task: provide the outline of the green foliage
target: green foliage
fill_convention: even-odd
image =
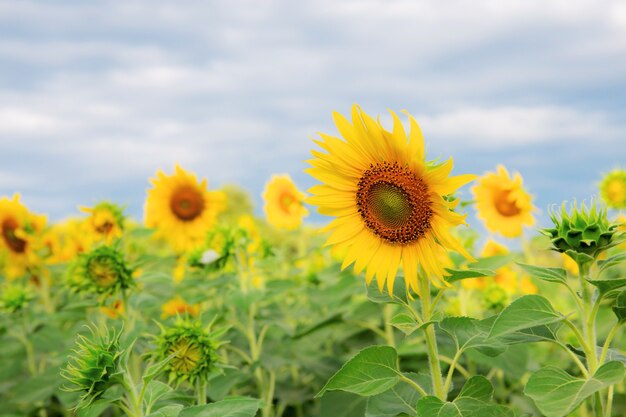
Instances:
[[[340,370],[335,373],[317,395],[321,397],[326,391],[335,390],[342,390],[365,396],[380,394],[393,387],[400,381],[400,372],[398,366],[398,357],[395,349],[388,346],[372,346],[362,350],[354,357],[344,364]]]
[[[515,413],[506,407],[491,402],[493,392],[493,388],[491,384],[486,378],[479,376],[474,376],[468,380],[459,394],[453,402],[446,402],[434,396],[427,396],[420,399],[417,403],[417,417],[430,417],[434,416],[445,417],[514,417]]]
[[[592,377],[586,379],[576,378],[559,368],[552,366],[541,369],[533,374],[526,385],[525,393],[534,400],[537,406],[546,417],[565,417],[577,408],[588,397],[598,391],[621,381],[624,377],[624,366],[621,362],[611,361],[600,367]]]

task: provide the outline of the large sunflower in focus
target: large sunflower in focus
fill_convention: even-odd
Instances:
[[[532,196],[524,190],[521,175],[516,172],[512,178],[504,166],[499,165],[495,173],[489,172],[477,180],[477,184],[471,188],[476,201],[477,217],[482,220],[489,231],[500,233],[506,237],[516,237],[522,234],[523,226],[532,226],[535,220],[532,213],[536,210],[532,203]]]
[[[302,222],[302,218],[308,214],[307,209],[302,205],[305,195],[299,191],[289,175],[286,174],[282,175],[274,175],[266,185],[263,195],[264,203],[264,211],[268,222],[275,227],[289,230],[296,229]]]
[[[386,281],[388,290],[391,294],[398,268],[402,265],[406,287],[418,293],[418,267],[421,267],[435,285],[443,287],[448,248],[472,258],[450,232],[451,227],[464,223],[465,217],[453,211],[459,200],[445,198],[473,179],[474,175],[448,176],[454,163],[451,159],[443,164],[426,163],[425,159],[424,142],[418,123],[409,115],[411,133],[407,135],[397,115],[391,111],[394,123],[392,132],[385,130],[381,124],[354,106],[352,110],[352,124],[339,113],[333,113],[333,118],[344,140],[321,133],[322,140],[316,142],[327,152],[311,151],[315,158],[307,162],[313,166],[305,171],[323,183],[308,190],[314,195],[306,201],[318,206],[318,213],[337,217],[324,229],[332,232],[326,244],[345,254],[343,269],[354,262],[356,274],[366,269],[366,280],[368,285],[375,276],[381,292]]]
[[[15,278],[25,273],[29,267],[34,266],[39,260],[36,252],[39,243],[39,235],[45,226],[46,222],[45,216],[32,214],[20,201],[17,193],[11,199],[4,197],[0,198],[0,254],[4,253],[5,263],[4,267],[5,273],[9,278]]]
[[[156,235],[165,239],[171,244],[174,250],[180,253],[185,252],[197,246],[203,242],[207,232],[212,228],[220,211],[225,207],[225,197],[222,192],[214,191],[208,191],[206,178],[199,182],[194,175],[184,170],[180,166],[176,166],[174,175],[169,176],[161,171],[157,171],[157,177],[150,180],[153,188],[149,189],[145,207],[145,224],[149,227],[153,227],[157,229]]]

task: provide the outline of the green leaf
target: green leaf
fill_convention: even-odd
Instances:
[[[537,295],[527,295],[517,299],[503,310],[497,317],[489,333],[489,338],[493,338],[516,332],[523,329],[554,323],[563,320],[564,317],[555,311],[548,300],[544,297]]]
[[[547,417],[565,417],[573,411],[588,397],[598,391],[621,381],[624,376],[624,366],[621,362],[612,361],[606,363],[598,369],[594,375],[588,379],[575,378],[559,368],[551,366],[542,369],[534,373],[530,378],[525,388],[525,394],[534,400],[540,411]]]
[[[150,414],[145,417],[178,417],[180,413],[183,408],[183,405],[177,404],[171,404],[165,406]]]
[[[568,249],[565,253],[571,258],[578,263],[586,263],[591,262],[595,259],[593,257],[584,253],[574,251],[570,249]]]
[[[598,288],[599,294],[603,296],[611,292],[626,286],[626,278],[621,278],[617,279],[597,280],[588,280],[586,281]]]
[[[615,304],[612,308],[615,314],[620,322],[626,321],[626,290],[622,290],[618,295],[615,300]]]
[[[398,329],[403,332],[407,336],[411,334],[418,328],[418,324],[414,317],[408,314],[404,313],[399,313],[390,320],[389,323],[390,324]]]
[[[597,266],[598,264],[598,273],[601,274],[607,269],[611,267],[619,264],[626,261],[626,252],[622,252],[612,256],[605,260],[598,261]]]
[[[444,402],[433,396],[422,397],[417,403],[417,417],[515,417],[513,411],[503,406],[489,402],[493,393],[493,388],[490,383],[486,378],[479,376],[474,376],[468,380],[457,398],[452,402]]]
[[[417,402],[421,396],[412,386],[406,383],[401,383],[383,393],[368,398],[365,417],[393,417],[403,413],[409,416],[417,416],[415,408]],[[425,389],[428,390],[430,386],[430,377],[426,375],[410,373],[405,375],[413,380]]]
[[[154,380],[149,382],[146,388],[144,396],[144,401],[151,407],[161,398],[173,390],[170,386],[166,384],[159,381]]]
[[[491,384],[488,379],[482,376],[473,376],[466,382],[458,396],[459,397],[468,397],[476,399],[483,401],[489,401],[493,394],[494,390]]]
[[[493,322],[494,318],[479,320],[467,317],[448,317],[439,322],[439,327],[447,333],[450,334],[457,344],[458,348],[463,351],[472,348],[476,348],[491,356],[497,356],[506,350],[506,346],[498,340],[488,340],[488,333]]]
[[[380,304],[383,303],[405,303],[408,301],[407,296],[407,291],[403,276],[397,276],[394,282],[393,294],[390,295],[385,284],[382,293],[379,291],[376,279],[373,279],[367,287],[367,296],[371,302]]]
[[[118,400],[116,399],[101,399],[94,402],[87,407],[78,409],[76,411],[76,417],[98,417],[112,404]]]
[[[396,385],[400,378],[398,366],[398,356],[396,351],[393,347],[385,346],[372,346],[362,350],[354,357],[344,364],[340,370],[332,376],[316,397],[323,395],[326,391],[335,390],[341,390],[350,392],[364,396],[370,396],[379,394],[391,388]]]
[[[446,268],[447,275],[445,278],[446,281],[452,283],[460,280],[474,278],[487,277],[491,277],[495,275],[494,271],[486,269],[466,269],[462,270],[456,269],[450,269]]]
[[[368,399],[357,395],[344,392],[337,391],[335,392],[329,392],[321,398],[320,405],[320,416],[339,417],[364,417],[366,410],[366,403]]]
[[[544,267],[531,265],[518,262],[516,263],[533,277],[544,280],[545,281],[566,284],[567,280],[567,271],[562,268]]]
[[[261,404],[260,400],[249,397],[229,397],[224,400],[206,405],[190,407],[182,410],[178,416],[179,417],[254,417],[259,409]]]

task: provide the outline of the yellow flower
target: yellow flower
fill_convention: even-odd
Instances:
[[[486,243],[481,253],[481,257],[489,257],[508,254],[509,252],[507,248],[503,245],[491,239],[489,239]]]
[[[162,309],[162,313],[161,317],[165,318],[176,315],[183,314],[188,314],[195,317],[199,314],[200,308],[197,304],[193,305],[187,304],[180,296],[176,296],[164,304],[163,303]]]
[[[19,194],[15,194],[11,199],[4,197],[0,198],[0,255],[4,254],[5,263],[4,267],[7,278],[16,278],[25,273],[29,268],[39,263],[40,259],[36,252],[41,244],[40,235],[46,224],[45,216],[32,214],[20,201]]]
[[[501,233],[504,237],[516,237],[521,235],[523,225],[532,226],[535,220],[532,213],[535,209],[532,203],[532,196],[523,189],[521,175],[516,172],[512,178],[504,166],[498,165],[496,173],[489,172],[479,179],[476,185],[471,188],[476,201],[477,217],[484,221],[486,227],[489,231]]]
[[[174,175],[168,176],[161,171],[157,172],[157,178],[151,179],[153,188],[149,189],[145,209],[145,226],[157,228],[155,235],[168,241],[176,252],[180,253],[188,251],[203,242],[207,232],[215,225],[216,217],[225,205],[225,195],[221,192],[207,190],[207,180],[198,182],[195,175],[187,172],[177,165]]]
[[[622,209],[626,208],[626,170],[620,169],[615,169],[606,175],[602,180],[600,184],[600,193],[602,198],[609,207],[617,209]]]
[[[498,283],[510,286],[509,282],[510,280],[510,276],[508,272],[500,273],[500,271],[496,271],[496,277],[482,277],[462,280],[461,284],[464,288],[473,289],[485,289],[488,282],[494,280]],[[509,253],[508,249],[503,245],[491,239],[489,239],[485,244],[480,255],[482,257],[490,257]],[[515,288],[514,284],[513,288]]]
[[[237,222],[237,226],[245,231],[246,237],[249,242],[246,249],[249,254],[254,254],[258,253],[260,249],[263,242],[256,223],[253,216],[249,215],[240,216]]]
[[[537,286],[534,284],[530,278],[526,276],[522,278],[519,285],[519,289],[522,294],[535,294],[539,291],[538,290]]]
[[[303,217],[309,213],[303,205],[305,195],[297,189],[289,175],[285,174],[283,175],[274,175],[266,185],[263,195],[264,203],[264,211],[268,222],[275,227],[290,230],[296,229],[302,222]]]
[[[563,265],[566,270],[570,272],[570,274],[574,276],[578,276],[578,264],[568,255],[564,253],[561,253],[562,261],[563,261]]]
[[[305,171],[323,183],[309,189],[313,196],[306,201],[317,206],[319,213],[336,217],[324,230],[333,232],[326,243],[347,251],[341,268],[354,264],[356,274],[366,269],[366,283],[370,283],[375,276],[380,291],[386,281],[388,290],[391,294],[398,269],[402,265],[406,288],[418,293],[418,267],[422,268],[436,286],[446,286],[444,279],[446,263],[442,261],[448,249],[456,250],[467,257],[471,257],[449,230],[454,226],[465,223],[465,217],[453,211],[460,200],[447,198],[460,187],[474,179],[474,175],[448,176],[453,166],[453,159],[438,165],[425,161],[424,141],[418,123],[409,115],[411,131],[408,137],[396,113],[391,112],[395,124],[390,133],[377,122],[354,105],[351,123],[338,113],[332,115],[344,140],[321,133],[322,140],[316,142],[327,152],[311,151],[315,158],[308,162],[313,166]]]
[[[104,240],[108,244],[112,243],[113,240],[122,236],[124,225],[124,221],[123,210],[116,205],[108,202],[102,202],[91,208],[82,206],[81,211],[91,214],[87,220],[87,221],[92,233]]]

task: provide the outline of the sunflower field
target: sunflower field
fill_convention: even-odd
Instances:
[[[265,183],[263,217],[255,216],[249,195],[233,185],[218,190],[179,165],[171,172],[158,171],[146,183],[145,218],[130,219],[119,204],[105,200],[57,224],[26,208],[18,194],[0,197],[0,416],[259,417],[486,417],[543,416],[626,417],[626,232],[626,171],[617,169],[605,175],[595,196],[584,202],[553,202],[550,228],[536,228],[533,198],[524,187],[522,176],[494,163],[493,172],[453,174],[453,160],[428,160],[419,123],[408,114],[391,114],[392,126],[386,126],[354,105],[349,116],[333,113],[337,132],[322,134],[311,145],[312,158],[302,168],[318,182],[304,193],[288,175],[275,175]],[[491,235],[484,237],[467,225],[467,215],[475,212]],[[307,223],[306,216],[314,209],[329,220],[321,227]],[[507,237],[512,244],[506,247],[494,237]]]

